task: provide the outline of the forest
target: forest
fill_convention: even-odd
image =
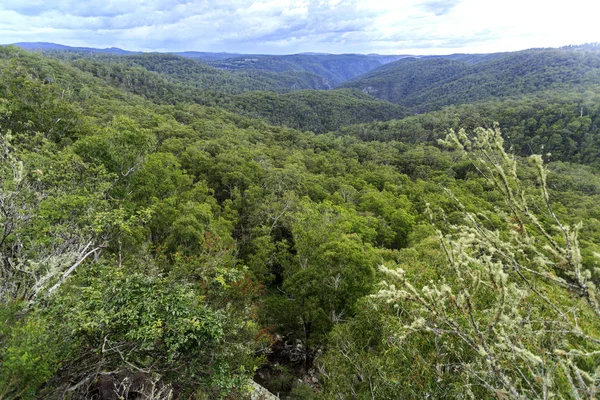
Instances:
[[[84,49],[27,51],[16,46],[1,46],[0,55],[0,399],[255,399],[257,385],[282,399],[592,399],[600,397],[600,50],[596,45],[493,54],[390,58],[312,55],[241,57],[98,53]]]

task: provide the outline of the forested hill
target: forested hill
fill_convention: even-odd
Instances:
[[[229,97],[215,96],[215,104],[240,114],[253,117],[263,118],[274,124],[321,133],[335,131],[344,126],[366,122],[385,121],[410,115],[409,110],[405,107],[380,100],[356,90],[346,89],[337,89],[326,91],[303,90],[282,94],[267,92],[249,92]]]
[[[455,53],[457,54],[443,55],[439,55],[421,56],[416,58],[424,60],[433,59],[437,59],[441,58],[449,60],[460,61],[464,62],[468,64],[476,64],[492,60],[498,58],[502,57],[508,53]]]
[[[415,103],[410,101],[411,97],[419,95],[430,90],[437,85],[441,85],[465,74],[470,64],[461,61],[449,60],[442,58],[425,59],[411,58],[407,58],[388,64],[356,79],[345,83],[342,87],[357,89],[374,96],[392,102],[406,104],[414,107]]]
[[[497,122],[506,138],[507,147],[517,154],[523,156],[529,156],[533,154],[543,154],[546,160],[573,162],[600,167],[600,85],[586,86],[585,91],[565,89],[548,90],[525,96],[444,107],[440,110],[412,116],[403,119],[341,127],[337,135],[356,135],[364,140],[389,141],[400,141],[406,143],[426,143],[435,144],[446,135],[448,129],[486,127],[492,129]]]
[[[212,67],[200,61],[170,54],[148,53],[136,55],[118,55],[96,54],[84,55],[80,53],[66,52],[51,53],[56,58],[73,61],[74,65],[82,69],[100,71],[106,68],[106,64],[114,64],[121,67],[140,67],[148,71],[156,73],[173,82],[182,84],[192,88],[230,93],[239,93],[254,90],[283,91],[306,89],[329,89],[334,86],[325,78],[310,72],[302,71],[293,71],[274,72],[257,70],[227,71]]]
[[[380,98],[410,107],[417,112],[438,109],[444,105],[470,103],[474,101],[533,93],[553,88],[569,88],[600,83],[600,50],[585,51],[577,49],[532,50],[498,55],[487,61],[471,63],[457,59],[436,58],[416,59],[404,59],[384,66],[352,81],[344,83],[342,87],[355,88]]]

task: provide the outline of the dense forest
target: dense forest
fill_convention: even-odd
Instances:
[[[28,52],[15,46],[0,47],[0,399],[247,399],[258,384],[284,399],[411,399],[434,398],[505,399],[596,399],[600,392],[600,60],[595,46],[486,55],[406,58],[380,66],[353,80],[324,55],[306,55],[241,63],[239,58],[213,59],[210,64],[176,55],[98,53],[81,51]],[[332,89],[305,82],[335,82],[318,68],[339,77]]]
[[[418,112],[435,110],[443,106],[460,104],[519,95],[526,95],[549,89],[565,88],[572,90],[577,88],[584,90],[587,86],[600,84],[600,45],[589,48],[547,49],[532,50],[488,56],[482,55],[469,57],[406,58],[381,67],[342,85],[343,87],[356,88],[380,98],[396,103],[411,107]]]

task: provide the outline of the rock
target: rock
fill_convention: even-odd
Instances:
[[[251,382],[253,389],[253,391],[250,398],[252,400],[279,400],[279,397],[269,392],[268,390],[257,383],[253,381]]]

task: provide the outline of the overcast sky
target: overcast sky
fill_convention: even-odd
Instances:
[[[295,1],[265,0],[249,1],[183,0],[0,0],[0,43],[43,41],[75,46],[102,47],[118,47],[129,50],[156,51],[218,51],[250,53],[286,54],[304,52],[404,54],[445,54],[459,52],[485,52],[508,51],[537,47],[554,47],[600,41],[600,0],[569,1],[557,0],[302,0]]]

